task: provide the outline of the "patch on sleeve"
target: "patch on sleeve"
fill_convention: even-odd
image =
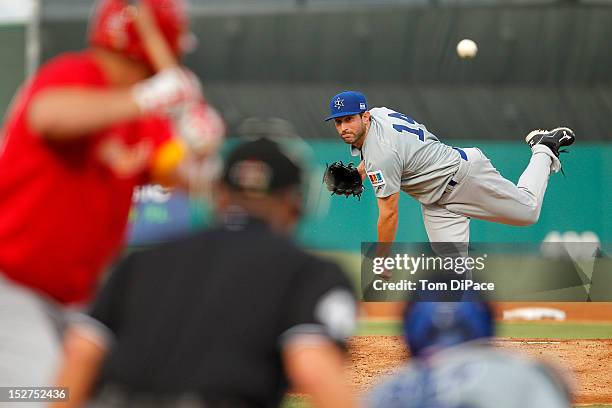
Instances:
[[[372,185],[374,187],[380,186],[385,184],[385,181],[381,170],[376,170],[378,171],[371,172],[367,172],[367,174]]]

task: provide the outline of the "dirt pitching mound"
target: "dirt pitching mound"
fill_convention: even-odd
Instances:
[[[591,404],[602,403],[612,403],[612,340],[580,340],[526,339],[500,339],[495,341],[495,346],[522,353],[534,358],[543,360],[572,370],[576,379],[576,388],[574,398],[575,403]],[[400,336],[359,336],[351,339],[349,343],[351,380],[356,392],[362,393],[367,390],[378,381],[379,377],[396,371],[409,357]]]

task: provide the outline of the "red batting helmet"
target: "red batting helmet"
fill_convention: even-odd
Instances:
[[[90,22],[89,33],[89,41],[91,45],[99,46],[121,52],[133,59],[149,63],[149,60],[135,26],[129,17],[127,11],[127,7],[131,2],[127,0],[97,0]],[[182,53],[183,39],[188,22],[184,0],[140,0],[147,4],[153,12],[157,24],[172,50],[178,56]]]

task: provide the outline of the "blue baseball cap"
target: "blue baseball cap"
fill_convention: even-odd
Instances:
[[[467,299],[456,302],[432,301],[409,303],[406,308],[403,321],[403,333],[412,354],[417,356],[477,339],[492,337],[494,333],[493,313],[489,303],[468,294]]]
[[[326,117],[325,122],[335,118],[340,117],[358,114],[365,112],[369,109],[367,103],[365,96],[361,93],[356,91],[344,91],[331,98],[329,105],[330,116]]]

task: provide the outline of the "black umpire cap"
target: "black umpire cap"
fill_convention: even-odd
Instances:
[[[227,159],[223,173],[223,183],[233,190],[261,194],[268,194],[284,190],[296,186],[300,186],[303,175],[300,167],[289,158],[282,150],[278,143],[265,138],[258,139],[242,143],[232,150]]]

